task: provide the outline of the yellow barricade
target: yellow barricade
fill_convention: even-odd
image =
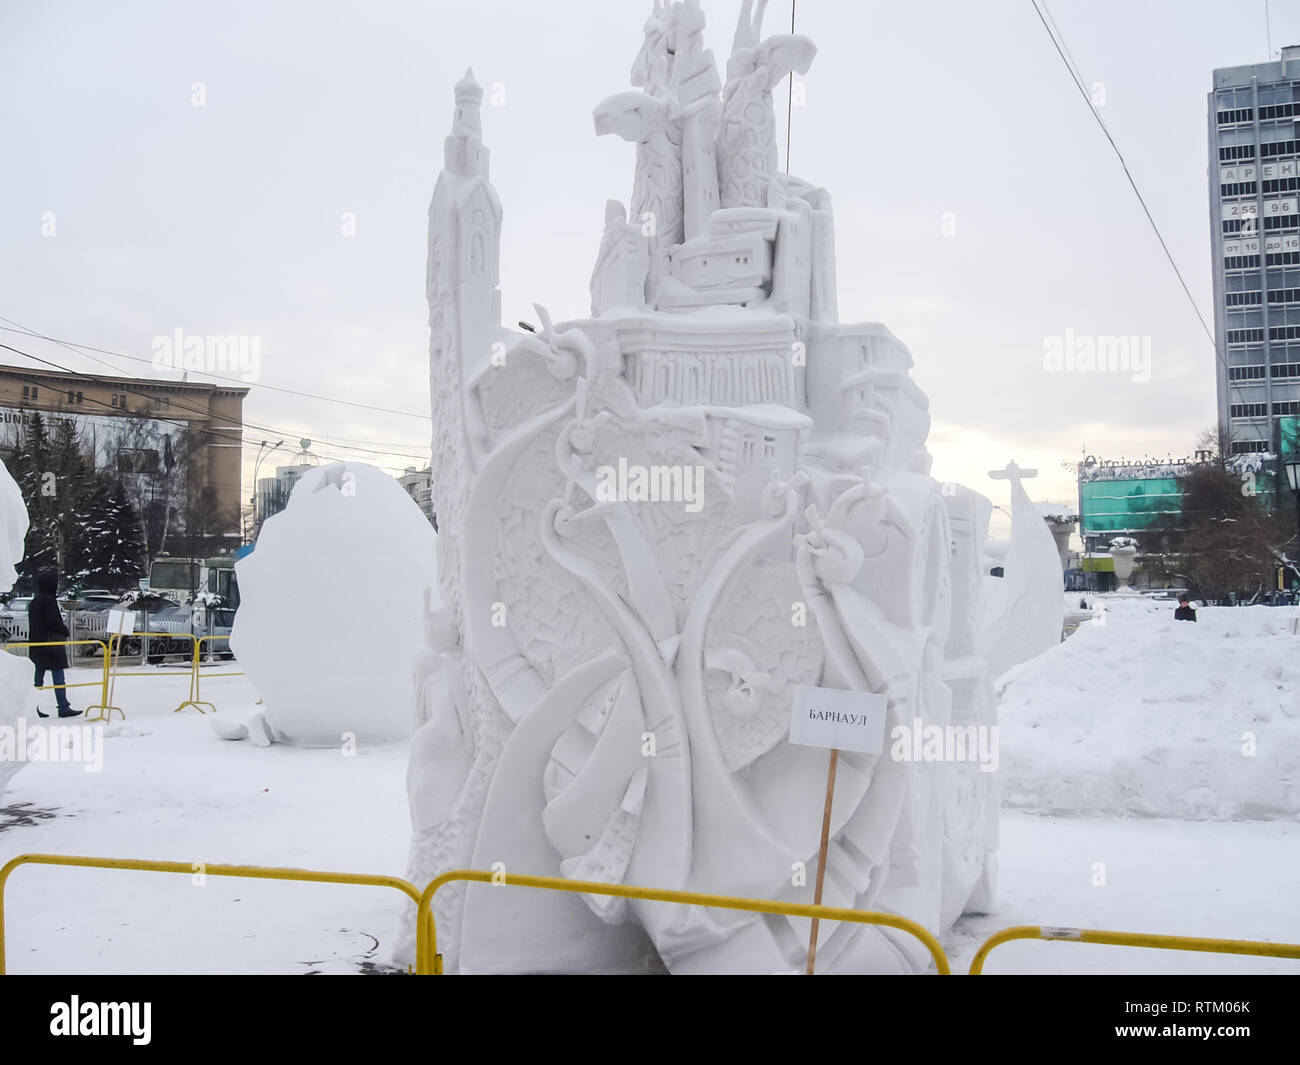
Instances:
[[[216,707],[212,702],[201,699],[200,694],[200,681],[202,646],[205,641],[230,640],[229,634],[203,636],[196,639],[193,650],[191,685],[190,697],[177,708],[178,711],[188,706],[193,706],[203,714],[205,705],[215,713]],[[243,672],[223,672],[219,673],[209,673],[208,677],[222,677],[243,676]]]
[[[120,708],[110,706],[108,698],[109,658],[108,648],[103,640],[88,639],[84,640],[17,642],[3,645],[6,652],[19,648],[29,648],[35,646],[63,646],[98,645],[103,649],[101,677],[99,681],[74,683],[61,685],[44,685],[36,690],[53,690],[57,688],[90,687],[99,687],[101,691],[101,703],[87,707],[83,716],[85,720],[111,720],[111,711],[115,709],[121,714]],[[100,712],[92,716],[91,710]]]
[[[820,905],[802,904],[604,883],[569,880],[562,878],[519,875],[462,869],[442,874],[430,883],[421,896],[417,913],[417,930],[423,929],[423,935],[417,934],[417,974],[442,974],[442,957],[437,953],[436,926],[432,911],[432,898],[439,888],[452,881],[463,881],[640,899],[773,914],[888,926],[907,932],[921,940],[931,953],[939,975],[950,975],[950,968],[942,947],[929,931],[917,923],[896,915]]]
[[[120,677],[146,677],[155,678],[178,675],[157,671],[141,670],[125,672],[118,669],[116,665],[118,656],[121,652],[121,642],[128,637],[145,636],[153,636],[166,639],[191,640],[195,648],[199,638],[192,633],[180,632],[160,632],[156,633],[134,633],[110,634],[110,652],[107,657],[110,665],[106,668],[107,697],[105,702],[115,694],[115,680]],[[191,665],[189,681],[191,696],[194,689],[194,671]],[[117,710],[125,718],[124,712],[116,706],[108,706],[107,713],[110,718],[112,710]],[[179,711],[191,702],[187,699],[174,708]],[[142,643],[142,661],[145,659]]]
[[[329,872],[289,868],[178,862],[44,854],[24,854],[13,858],[0,869],[0,976],[5,973],[5,920],[4,895],[9,876],[18,867],[25,864],[165,872],[192,875],[217,876],[390,887],[407,895],[419,908],[420,894],[414,886],[402,878],[381,875]]]
[[[969,971],[972,976],[982,974],[985,961],[992,949],[1003,943],[1019,939],[1035,939],[1055,941],[1066,941],[1175,950],[1276,957],[1300,959],[1300,944],[1190,937],[1048,926],[1015,926],[996,933],[983,943],[973,960]]]

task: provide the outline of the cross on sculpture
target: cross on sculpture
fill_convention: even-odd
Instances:
[[[1039,472],[1035,469],[1022,469],[1012,459],[1004,469],[989,471],[990,478],[999,480],[1007,479],[1018,485],[1021,480],[1035,478]]]

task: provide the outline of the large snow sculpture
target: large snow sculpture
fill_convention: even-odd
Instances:
[[[28,513],[19,488],[4,464],[0,461],[0,590],[10,590],[17,579],[16,565],[23,557],[29,520]],[[31,691],[32,671],[27,659],[0,651],[0,728],[15,729],[19,718],[23,715],[26,700]],[[0,761],[0,796],[4,793],[9,781],[26,764],[24,760]]]
[[[479,117],[481,91],[468,74],[456,87],[454,119],[429,214],[428,300],[441,607],[430,620],[429,679],[410,769],[413,882],[463,866],[810,902],[815,878],[827,752],[786,742],[795,685],[886,693],[891,735],[932,726],[992,727],[996,709],[979,641],[988,500],[930,477],[928,400],[909,377],[910,353],[883,325],[838,323],[830,194],[776,168],[770,92],[790,70],[807,70],[814,48],[804,37],[761,38],[762,6],[744,5],[724,89],[704,38],[698,2],[655,2],[628,91],[597,105],[594,124],[638,145],[630,213],[611,202],[592,280],[593,318],[554,324],[542,307],[533,332],[502,328],[497,264],[502,209],[490,182]],[[602,970],[665,964],[673,973],[801,969],[809,922],[593,897],[459,885],[434,900],[446,965],[463,971]],[[997,796],[992,772],[892,755],[840,755],[824,902],[901,913],[937,931],[992,898]],[[821,972],[919,971],[930,963],[920,943],[887,928],[821,924],[817,961]]]
[[[294,486],[286,509],[265,522],[255,551],[236,563],[242,599],[231,636],[231,647],[265,704],[266,719],[284,741],[307,746],[338,746],[402,740],[411,734],[418,691],[410,670],[425,648],[423,617],[428,607],[434,534],[429,522],[397,481],[370,465],[348,462],[310,469]]]

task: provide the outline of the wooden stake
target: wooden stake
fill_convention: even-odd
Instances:
[[[825,801],[813,905],[820,905],[822,901],[823,888],[827,859],[834,789],[839,751],[833,748],[830,753],[828,769]],[[811,923],[810,939],[807,957],[806,975],[814,975],[819,921],[815,916]]]

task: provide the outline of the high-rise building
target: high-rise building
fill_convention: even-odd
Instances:
[[[1300,414],[1300,164],[1300,46],[1283,47],[1278,61],[1216,69],[1208,99],[1209,173],[1218,387],[1218,419],[1234,453],[1276,451],[1279,418]]]

